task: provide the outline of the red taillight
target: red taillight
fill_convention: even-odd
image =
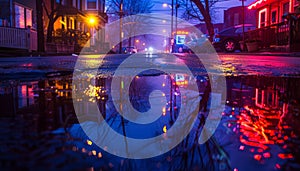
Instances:
[[[219,34],[215,34],[215,38],[220,38],[220,35]]]

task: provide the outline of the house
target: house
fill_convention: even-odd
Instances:
[[[0,0],[0,26],[3,27],[7,27],[24,28],[31,27],[35,26],[36,22],[36,17],[35,19],[36,11],[35,0],[29,0],[25,1],[21,0]]]
[[[243,19],[243,7],[241,6],[235,6],[237,7],[232,7],[226,10],[224,10],[224,28],[227,28],[232,27],[238,25],[246,24],[250,24],[254,26],[256,25],[256,19],[255,21],[256,11],[254,10],[248,10],[245,6],[244,9],[244,22]]]
[[[104,12],[105,8],[105,0],[51,0],[44,2],[44,9],[43,13],[44,19],[44,24],[43,22],[46,37],[45,41],[46,41],[45,47],[47,52],[80,52],[81,49],[87,42],[92,51],[101,51],[107,48],[107,43],[105,43],[105,34],[104,27],[107,22],[107,16]],[[50,12],[54,11],[54,13]]]
[[[38,42],[37,35],[37,30],[42,24],[42,33],[45,37],[45,42],[39,42],[39,44],[44,44],[46,52],[61,53],[69,53],[80,52],[81,48],[88,43],[88,45],[93,52],[107,49],[107,43],[105,43],[105,33],[103,28],[107,22],[107,16],[104,12],[105,8],[105,0],[38,0],[0,0],[0,48],[11,49],[20,49],[28,51],[37,51],[37,46]],[[37,15],[37,7],[41,5],[42,11],[41,15]],[[38,21],[39,16],[42,20],[41,24],[37,25]],[[36,3],[41,2],[41,4]]]
[[[299,0],[257,0],[247,7],[250,10],[256,9],[256,20],[258,29],[252,32],[253,39],[261,39],[264,47],[273,46],[277,46],[285,47],[289,51],[299,51],[300,43],[300,21],[299,12],[300,14],[299,5],[300,4]]]
[[[28,51],[33,51],[37,50],[37,43],[36,22],[36,9],[35,0],[25,0],[27,1],[19,0],[0,0],[0,48],[13,49],[20,49]]]

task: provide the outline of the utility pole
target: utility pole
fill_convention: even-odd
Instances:
[[[43,5],[43,0],[36,0],[36,6],[37,14],[36,12],[37,22],[37,38],[38,48],[38,52],[40,53],[45,51],[44,42],[44,36],[43,19],[43,8],[42,3]]]
[[[242,35],[243,43],[243,47],[245,47],[245,8],[244,1],[246,0],[241,0],[242,2]]]
[[[174,38],[175,36],[174,42],[174,47],[173,51],[175,51],[176,47],[175,46],[176,45],[177,31],[178,19],[177,21],[178,15],[178,9],[179,7],[178,0],[176,0],[175,5],[175,31]]]
[[[174,0],[170,0],[172,1],[171,4],[171,43],[170,41],[171,47],[171,53],[174,52],[174,39],[173,30],[174,20],[173,22],[174,18]]]
[[[120,23],[120,31],[119,35],[120,33],[119,37],[120,35],[120,40],[119,44],[120,44],[119,48],[119,52],[122,53],[122,48],[123,34],[123,28],[122,24],[123,24],[122,20],[123,14],[123,0],[120,0],[120,7],[119,12],[120,18],[119,23],[120,21],[119,25]]]

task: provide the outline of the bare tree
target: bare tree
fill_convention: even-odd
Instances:
[[[150,13],[154,5],[153,5],[152,1],[146,0],[123,0],[123,4],[122,13],[120,13],[121,0],[109,0],[107,1],[108,7],[107,12],[112,20],[117,20],[121,16],[131,16],[127,23],[126,20],[123,24],[124,26],[124,30],[125,34],[129,35],[129,39],[128,42],[130,47],[132,43],[132,36],[130,35],[135,35],[135,33],[137,33],[139,28],[139,24],[145,23],[147,21],[142,21],[146,18],[142,17],[143,20],[138,16],[133,16],[131,15]]]
[[[211,42],[214,35],[214,27],[212,21],[212,16],[214,9],[214,5],[218,2],[225,1],[227,0],[182,0],[180,3],[180,4],[185,10],[183,17],[184,18],[188,20],[195,19],[205,23],[207,28],[210,38]]]
[[[150,13],[152,8],[154,6],[152,2],[148,0],[123,0],[123,12],[122,16],[128,16],[137,14]],[[108,5],[107,12],[108,14],[112,14],[113,19],[119,19],[113,16],[116,16],[113,14],[120,14],[119,12],[121,4],[121,0],[107,0],[107,7]]]
[[[56,0],[44,1],[46,0],[44,0],[43,5],[44,10],[46,14],[48,20],[47,27],[47,32],[46,41],[48,42],[52,42],[52,34],[54,30],[54,24],[57,20],[58,18],[62,16],[61,10],[62,4],[62,0],[60,0],[58,4],[57,4]]]

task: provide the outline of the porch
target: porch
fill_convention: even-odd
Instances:
[[[255,40],[260,42],[260,47],[263,48],[268,48],[283,49],[287,51],[294,52],[299,52],[300,50],[300,17],[294,14],[289,14],[286,21],[279,23],[270,25],[246,32],[246,37],[248,37],[251,41]]]
[[[38,50],[37,49],[37,33],[36,31],[29,28],[25,29],[20,28],[2,27],[0,27],[0,47],[5,48],[9,48],[26,50],[30,52]]]

